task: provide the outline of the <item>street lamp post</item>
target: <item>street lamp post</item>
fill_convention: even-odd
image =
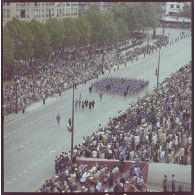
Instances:
[[[18,86],[19,80],[18,79],[18,75],[16,75],[14,80],[15,82],[15,94],[16,102],[15,109],[15,113],[18,113]]]
[[[73,78],[73,90],[72,105],[72,117],[71,132],[71,162],[73,159],[73,147],[74,133],[74,90],[75,86],[74,85],[75,85],[74,80],[74,76]]]
[[[148,33],[148,37],[147,46],[147,54],[149,53],[148,49],[149,51],[149,38],[150,38]]]
[[[159,55],[158,62],[157,75],[157,89],[158,87],[159,81],[159,77],[160,63],[160,54],[161,46],[159,49]]]
[[[104,74],[103,66],[105,61],[105,51],[103,50],[102,65],[102,74]]]

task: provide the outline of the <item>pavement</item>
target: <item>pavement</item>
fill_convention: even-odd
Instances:
[[[37,102],[28,107],[25,114],[20,113],[6,116],[3,132],[2,148],[4,159],[1,163],[4,167],[3,173],[4,177],[4,184],[1,189],[6,192],[34,192],[43,184],[45,180],[51,178],[54,174],[54,162],[55,156],[60,154],[61,151],[70,151],[71,135],[67,130],[67,123],[68,119],[71,115],[72,107],[72,90],[70,89],[62,93],[62,96],[55,95],[47,100],[45,106],[41,102]],[[91,83],[98,80],[94,79],[84,84],[79,85],[75,91],[75,98],[79,98],[80,93],[83,99],[88,98],[88,100],[94,99],[96,103],[94,111],[84,110],[75,110],[75,120],[74,145],[81,143],[84,136],[90,135],[98,129],[99,124],[106,125],[110,117],[116,116],[119,110],[125,111],[131,103],[137,101],[137,98],[145,96],[146,90],[135,96],[125,98],[120,96],[104,95],[102,101],[99,100],[99,95],[95,93],[89,94],[88,89]],[[191,59],[191,36],[165,48],[161,49],[160,77],[159,80],[161,82],[171,74],[175,72],[181,67],[188,63]],[[147,57],[140,56],[138,61],[128,62],[126,67],[122,65],[119,70],[112,71],[110,75],[118,77],[123,77],[143,79],[149,80],[149,87],[147,92],[151,92],[156,85],[156,80],[155,71],[158,61],[158,52],[155,52]],[[181,30],[173,29],[166,29],[167,34],[169,32],[172,39],[178,36]],[[55,117],[59,111],[61,115],[61,122],[58,128]],[[108,75],[108,71],[106,75],[102,75],[99,79]]]

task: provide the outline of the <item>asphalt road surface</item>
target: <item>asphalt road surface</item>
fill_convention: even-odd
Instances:
[[[42,102],[39,102],[35,109],[18,118],[5,124],[4,131],[3,147],[4,155],[4,192],[35,192],[44,182],[44,181],[54,175],[54,162],[55,156],[59,154],[63,151],[70,151],[71,135],[67,130],[67,119],[71,116],[72,94],[70,89],[70,92],[60,97],[56,96],[51,100],[46,101],[46,105],[42,105]],[[90,135],[97,130],[99,124],[106,125],[110,117],[116,116],[119,110],[125,111],[128,107],[129,104],[136,101],[138,97],[144,96],[146,90],[136,96],[126,98],[118,96],[104,95],[102,101],[100,102],[98,94],[93,93],[89,96],[88,88],[91,82],[87,82],[87,84],[79,86],[75,91],[75,99],[81,94],[83,99],[88,98],[88,100],[94,99],[96,102],[94,111],[83,110],[75,111],[75,120],[74,145],[83,142],[83,136]],[[160,75],[160,82],[183,66],[191,60],[191,37],[189,37],[179,41],[173,45],[161,48]],[[158,60],[158,52],[154,52],[153,54],[145,57],[141,56],[138,61],[128,62],[126,67],[120,69],[110,74],[116,76],[149,80],[149,86],[148,90],[151,91],[156,85],[155,69],[157,68]],[[175,39],[182,30],[166,29],[165,34],[170,33],[170,40]],[[62,118],[59,128],[57,125],[55,117],[58,112],[60,112]],[[187,29],[186,32],[190,33]]]

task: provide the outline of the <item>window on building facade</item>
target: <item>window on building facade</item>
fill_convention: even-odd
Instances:
[[[20,18],[25,18],[26,17],[25,10],[21,10],[20,13]]]
[[[37,2],[35,2],[34,5],[37,6]]]
[[[66,6],[70,6],[70,3],[68,2],[67,1]]]
[[[16,3],[16,6],[19,6],[19,3]]]
[[[26,12],[26,18],[29,18],[29,9],[27,9]]]
[[[7,18],[10,18],[10,9],[7,9]]]
[[[179,9],[180,7],[180,5],[175,6]]]
[[[16,15],[19,19],[20,14],[20,10],[18,9],[16,9]]]
[[[173,3],[171,6],[170,4],[170,8],[174,8],[174,7]]]
[[[20,3],[20,6],[25,6],[25,3]]]

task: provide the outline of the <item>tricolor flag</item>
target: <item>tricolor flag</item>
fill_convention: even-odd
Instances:
[[[158,71],[156,67],[156,71],[155,76],[159,75],[158,74]]]
[[[72,123],[71,118],[69,118],[67,126],[68,131],[71,132],[72,132]]]

